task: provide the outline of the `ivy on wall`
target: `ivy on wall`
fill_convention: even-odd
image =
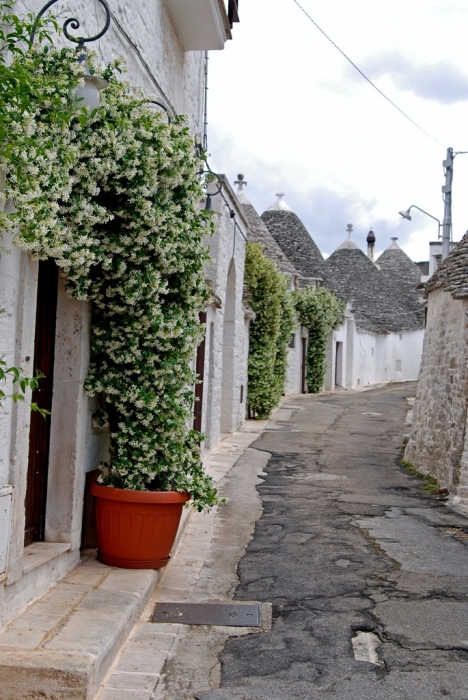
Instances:
[[[13,199],[16,211],[0,214],[0,227],[12,233],[16,245],[37,259],[52,257],[67,274],[68,293],[75,298],[92,302],[91,363],[85,387],[89,395],[97,395],[103,408],[95,420],[101,425],[109,423],[111,438],[110,461],[103,465],[102,483],[120,488],[189,491],[194,506],[200,510],[219,502],[212,480],[203,472],[199,452],[199,434],[190,429],[195,377],[191,367],[194,350],[203,336],[198,314],[207,307],[208,293],[204,278],[204,266],[208,253],[201,240],[213,230],[209,213],[201,209],[200,157],[183,116],[169,123],[147,103],[149,98],[118,77],[122,67],[117,62],[100,71],[111,84],[101,94],[101,106],[89,112],[75,100],[75,89],[82,81],[83,65],[76,60],[76,51],[39,44],[29,50],[22,48],[31,26],[9,13],[11,1],[0,5],[0,25],[9,26],[14,37],[3,36],[14,56],[10,66],[0,62],[0,73],[8,78],[0,106],[0,133],[7,142],[0,155],[0,169],[6,174],[3,200]],[[48,37],[44,29],[39,39]]]
[[[293,292],[295,307],[300,323],[308,329],[307,368],[307,382],[308,392],[317,393],[322,390],[326,371],[326,351],[329,333],[343,322],[345,308],[345,304],[332,293],[323,288],[316,288],[309,286]]]
[[[246,252],[245,276],[246,300],[256,314],[256,318],[250,325],[248,371],[248,404],[253,417],[266,418],[278,404],[284,391],[287,367],[288,345],[292,332],[297,322],[291,295],[288,289],[286,277],[277,269],[276,265],[263,254],[261,244],[248,242]]]

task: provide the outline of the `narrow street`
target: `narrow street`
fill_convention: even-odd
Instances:
[[[188,697],[198,700],[279,700],[324,698],[378,700],[451,698],[465,700],[468,654],[468,520],[447,507],[437,496],[422,493],[422,482],[400,468],[406,414],[409,409],[407,398],[415,393],[415,382],[358,392],[296,397],[282,404],[281,419],[267,428],[251,447],[270,454],[258,488],[264,508],[238,570],[240,581],[234,595],[235,600],[271,603],[274,609],[272,630],[225,640],[221,647],[219,689],[202,690],[203,685],[184,696],[180,679],[180,660],[190,655],[190,643],[199,648],[217,628],[191,628],[179,653],[165,666],[165,699]]]

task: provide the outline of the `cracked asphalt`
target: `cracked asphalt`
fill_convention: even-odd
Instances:
[[[318,698],[377,700],[434,700],[439,699],[468,700],[468,578],[467,519],[450,509],[438,497],[423,494],[420,481],[400,467],[408,397],[415,394],[416,383],[404,383],[366,391],[295,397],[282,405],[284,419],[262,434],[252,447],[271,454],[258,487],[264,510],[255,527],[254,534],[238,567],[239,584],[235,594],[236,600],[270,602],[274,606],[272,631],[226,639],[220,653],[220,688],[194,693],[195,700],[314,700]],[[364,631],[376,642],[377,662],[359,661],[354,657],[352,638]]]

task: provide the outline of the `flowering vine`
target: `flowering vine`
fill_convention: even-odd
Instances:
[[[317,393],[322,390],[326,371],[326,348],[330,331],[344,321],[345,304],[331,292],[323,288],[316,288],[309,286],[296,291],[293,294],[295,306],[301,324],[307,327],[309,333],[307,351],[307,388],[312,393]]]
[[[261,245],[257,243],[247,243],[245,272],[246,300],[257,315],[250,327],[248,368],[248,402],[251,413],[257,418],[265,418],[269,416],[273,408],[278,405],[284,390],[286,376],[288,352],[287,347],[293,330],[297,322],[291,295],[288,289],[286,277],[277,269],[276,265],[263,254]]]
[[[92,301],[91,363],[85,387],[90,396],[97,396],[102,407],[95,420],[110,425],[111,445],[109,462],[103,465],[102,483],[121,488],[189,491],[195,508],[202,510],[219,502],[212,480],[203,472],[199,452],[199,434],[190,429],[195,378],[191,365],[195,347],[203,338],[198,313],[206,308],[208,293],[204,278],[204,265],[208,253],[201,240],[212,232],[210,214],[201,209],[200,160],[184,117],[176,117],[170,124],[148,103],[148,98],[120,79],[118,62],[102,72],[110,85],[101,95],[101,107],[89,113],[74,98],[75,87],[80,84],[82,69],[73,50],[41,47],[15,55],[11,69],[27,76],[34,90],[25,110],[21,95],[0,109],[0,123],[7,123],[8,148],[0,156],[0,167],[6,172],[5,199],[12,198],[17,211],[0,215],[0,227],[16,233],[15,244],[36,258],[53,257],[67,275],[67,290],[75,299]]]

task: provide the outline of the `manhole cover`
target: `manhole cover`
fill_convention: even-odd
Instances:
[[[180,603],[157,603],[152,618],[152,622],[167,623],[175,623],[189,625],[235,626],[242,627],[261,627],[261,610],[258,604],[247,605],[202,603],[198,604]]]

